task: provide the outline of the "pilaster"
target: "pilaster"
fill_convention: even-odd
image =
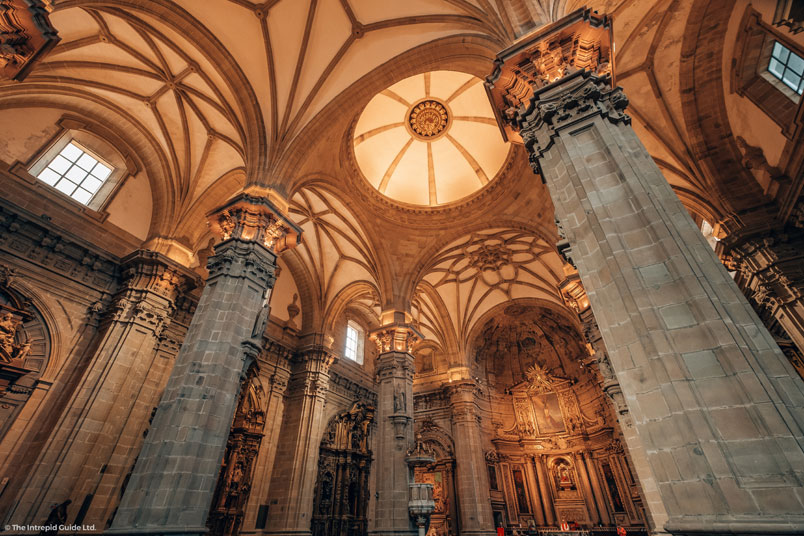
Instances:
[[[118,534],[150,534],[157,533],[202,534],[207,531],[205,525],[239,396],[241,381],[256,356],[268,316],[268,298],[273,286],[277,252],[296,244],[300,230],[284,216],[281,201],[271,191],[255,187],[238,195],[208,215],[212,229],[223,238],[208,261],[209,276],[145,442],[126,489],[110,532]]]
[[[293,364],[286,395],[285,411],[280,434],[281,439],[276,452],[268,497],[269,511],[265,534],[282,535],[310,535],[311,517],[319,455],[319,447],[325,423],[323,411],[329,384],[329,371],[337,356],[327,346],[320,344],[310,344],[299,352]]]
[[[533,92],[520,106],[499,110],[507,128],[518,132],[528,151],[533,166],[546,182],[588,296],[636,431],[625,435],[629,448],[644,446],[645,460],[633,458],[656,530],[680,534],[792,534],[804,532],[804,385],[707,243],[631,127],[625,94],[606,76],[598,76],[578,63],[572,52],[561,60],[569,65],[555,78],[539,83],[519,78]],[[499,68],[517,78],[514,65],[521,65],[545,42],[564,42],[570,34],[605,40],[606,19],[582,10],[553,25],[551,35],[522,40],[498,57]],[[495,79],[489,79],[490,92],[495,92]]]
[[[264,520],[261,527],[257,522],[260,517],[260,508],[270,510],[268,494],[270,488],[271,476],[281,435],[280,434],[285,411],[285,397],[291,375],[291,360],[292,352],[275,342],[269,340],[263,353],[268,357],[267,363],[260,363],[260,376],[265,389],[266,403],[265,408],[266,420],[264,432],[252,479],[252,487],[240,533],[245,534],[263,533],[267,526],[267,512],[262,513]]]

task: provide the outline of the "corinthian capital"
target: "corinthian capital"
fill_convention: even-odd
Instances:
[[[300,242],[302,230],[287,217],[288,204],[273,190],[254,186],[245,190],[220,207],[207,214],[211,230],[225,240],[235,239],[241,241],[258,243],[277,254],[287,249],[293,248]]]

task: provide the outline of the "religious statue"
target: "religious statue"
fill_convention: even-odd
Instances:
[[[403,388],[398,385],[395,387],[394,398],[394,412],[406,412],[406,395]]]
[[[263,298],[263,303],[261,308],[257,315],[251,336],[254,337],[262,337],[264,331],[268,323],[270,310],[270,303],[271,289],[266,289]]]
[[[9,361],[14,351],[15,337],[17,327],[17,323],[14,319],[12,314],[7,312],[0,319],[0,350],[1,348]]]
[[[26,358],[31,350],[31,344],[29,340],[23,343],[16,343],[16,339],[17,331],[20,326],[20,324],[11,313],[7,312],[0,317],[0,362],[10,362],[13,360],[22,360]]]

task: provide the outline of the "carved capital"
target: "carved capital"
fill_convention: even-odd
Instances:
[[[563,18],[520,39],[510,47],[498,54],[493,73],[487,78],[486,87],[496,116],[506,138],[514,142],[522,142],[516,118],[530,106],[537,91],[550,89],[567,77],[582,72],[606,76],[611,73],[612,51],[611,21],[607,16],[594,13],[587,8],[577,10]]]
[[[294,247],[301,241],[301,229],[292,222],[285,214],[287,210],[284,201],[269,189],[252,188],[239,194],[222,206],[214,210],[207,215],[211,230],[225,241],[234,239],[246,242],[256,242],[275,254]]]
[[[39,61],[61,40],[49,20],[49,6],[40,0],[0,0],[0,80],[23,80],[35,65]]]
[[[423,337],[412,325],[402,323],[390,324],[370,333],[369,338],[376,343],[379,354],[390,352],[398,352],[411,353],[412,349]]]
[[[152,293],[162,297],[172,302],[181,294],[193,289],[200,284],[200,278],[192,271],[172,261],[163,255],[149,250],[138,250],[123,259],[122,264],[123,287],[127,289]]]

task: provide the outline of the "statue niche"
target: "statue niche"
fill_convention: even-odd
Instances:
[[[368,478],[372,454],[369,445],[370,426],[374,418],[375,408],[362,402],[355,402],[349,410],[340,413],[333,417],[327,427],[320,445],[318,472],[314,501],[311,529],[313,536],[358,536],[367,534],[367,521],[366,516],[369,494]]]
[[[242,384],[240,398],[233,422],[207,523],[211,535],[232,535],[239,534],[251,488],[254,465],[261,443],[265,421],[262,387],[256,374],[256,367],[252,366]]]

